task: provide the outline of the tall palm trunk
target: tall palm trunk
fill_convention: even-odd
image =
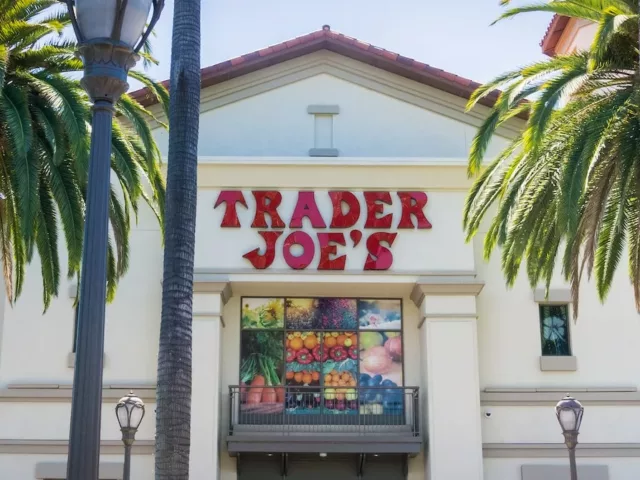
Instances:
[[[165,218],[164,267],[161,324],[158,360],[155,479],[188,480],[189,473],[192,354],[192,310],[197,191],[197,160],[200,90],[200,0],[182,0],[174,2],[173,31],[170,82],[170,126]]]

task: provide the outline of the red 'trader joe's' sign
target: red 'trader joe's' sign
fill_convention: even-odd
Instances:
[[[309,233],[301,230],[305,216],[314,229],[345,230],[351,229],[348,234],[354,247],[359,244],[364,233],[354,227],[360,218],[362,209],[366,210],[365,230],[376,230],[367,234],[365,242],[368,253],[363,270],[387,270],[394,264],[391,249],[398,233],[390,231],[393,224],[393,213],[384,213],[385,205],[392,205],[394,201],[389,191],[365,191],[363,204],[352,191],[328,191],[333,209],[332,217],[327,225],[318,208],[314,191],[299,191],[293,214],[286,224],[277,211],[282,201],[282,194],[278,191],[251,191],[255,200],[256,206],[251,227],[256,229],[265,242],[264,254],[257,248],[243,255],[256,269],[267,269],[273,264],[276,254],[276,242],[287,227],[292,230],[286,237],[282,246],[282,255],[288,266],[298,270],[305,269],[312,263],[317,245]],[[424,210],[428,199],[426,193],[402,191],[394,193],[401,205],[400,219],[397,225],[397,229],[428,229],[432,226],[425,216]],[[346,231],[316,232],[320,254],[317,270],[345,270],[346,255],[338,255],[338,246],[347,246]],[[238,207],[249,208],[241,190],[225,190],[220,193],[213,208],[226,204],[220,227],[226,228],[241,228],[238,214]],[[298,256],[292,254],[293,245],[300,245],[302,253]],[[271,229],[265,220],[268,215],[271,220]]]

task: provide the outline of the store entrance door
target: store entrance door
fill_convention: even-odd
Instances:
[[[401,455],[367,455],[362,470],[362,476],[358,476],[360,456],[356,454],[331,454],[323,458],[316,454],[287,454],[286,465],[283,465],[282,454],[274,454],[270,457],[266,454],[241,454],[238,465],[238,480],[281,480],[285,478],[289,480],[325,480],[329,479],[342,480],[405,480],[405,458]],[[286,469],[286,476],[283,475],[283,469]]]

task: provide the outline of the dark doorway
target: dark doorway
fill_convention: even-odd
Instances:
[[[288,454],[285,465],[282,454],[274,454],[270,456],[266,454],[243,454],[239,455],[238,472],[238,480],[280,480],[284,478],[288,480],[356,480],[360,479],[369,480],[405,480],[405,457],[401,455],[386,455],[382,454],[378,456],[367,454],[362,465],[362,476],[357,476],[361,460],[360,454],[329,454],[325,457],[321,457],[317,454]],[[281,473],[286,469],[286,477]]]

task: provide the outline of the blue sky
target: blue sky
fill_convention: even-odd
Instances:
[[[256,0],[202,0],[202,68],[209,65],[320,29],[323,24],[330,24],[332,29],[370,43],[480,82],[486,81],[506,70],[544,58],[538,45],[552,16],[545,14],[527,14],[489,26],[505,8],[499,6],[499,0],[280,0],[268,2]],[[154,52],[161,64],[148,71],[156,80],[165,80],[169,74],[173,1],[169,0],[156,29],[157,37],[153,40]],[[132,81],[132,90],[140,85]]]

